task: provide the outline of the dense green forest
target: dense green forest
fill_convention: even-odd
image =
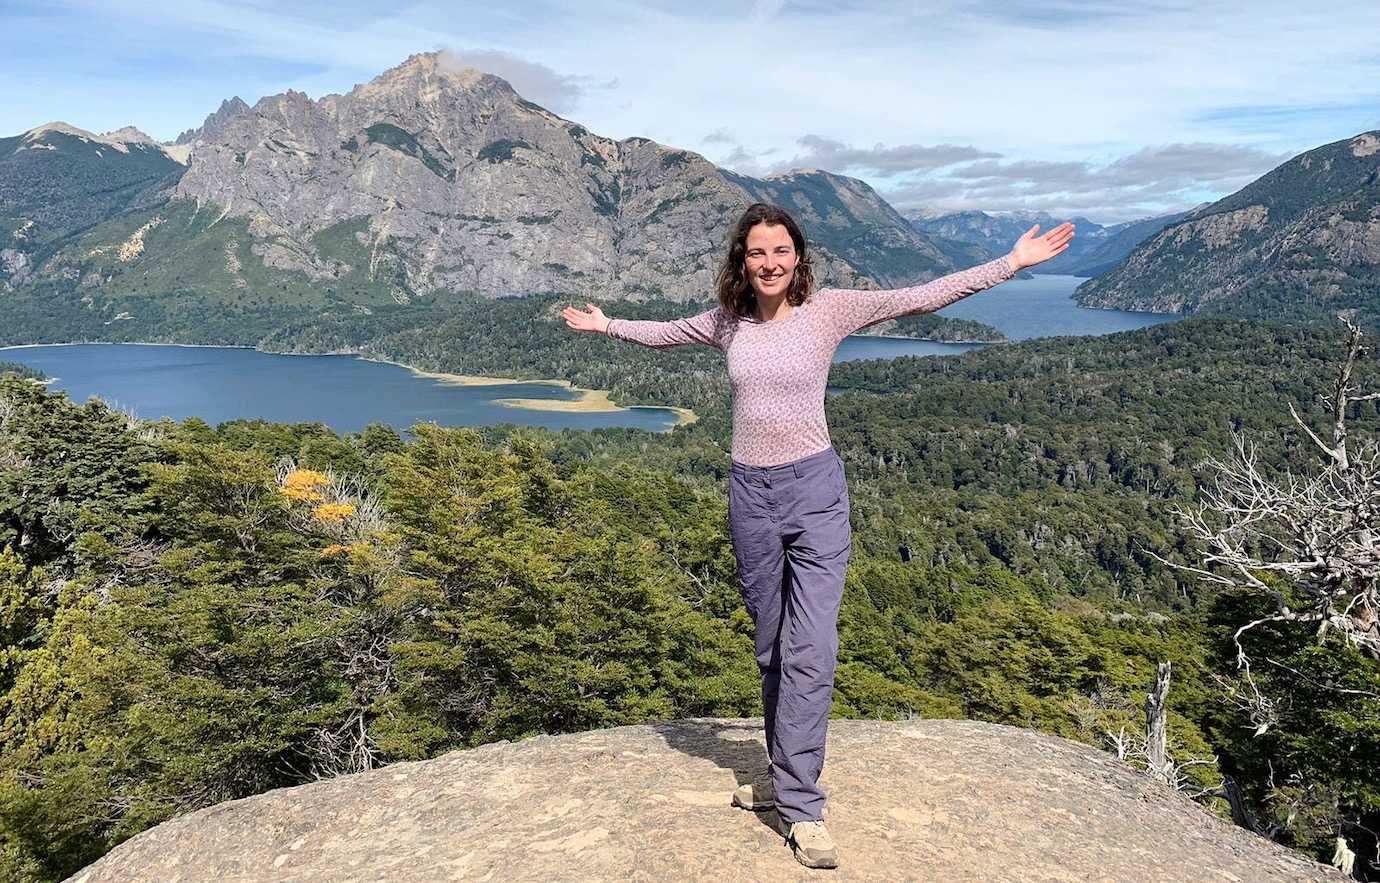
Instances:
[[[614,392],[616,401],[692,406],[703,419],[670,432],[372,427],[343,437],[318,424],[139,422],[94,400],[80,406],[18,375],[0,381],[0,878],[58,880],[132,835],[176,814],[264,790],[501,739],[684,716],[761,714],[758,682],[725,519],[730,405],[719,352],[694,346],[656,351],[564,329],[555,298],[492,302],[482,320],[440,319],[425,335],[383,316],[303,320],[265,348],[356,349],[430,369],[519,377],[558,377]],[[1227,777],[1239,785],[1249,811],[1276,839],[1327,862],[1343,835],[1366,866],[1380,822],[1380,666],[1343,642],[1321,643],[1305,623],[1273,623],[1246,636],[1251,652],[1277,660],[1255,680],[1277,703],[1279,719],[1262,734],[1232,697],[1240,678],[1231,634],[1274,609],[1273,596],[1215,588],[1157,561],[1198,562],[1170,507],[1195,499],[1235,431],[1249,434],[1270,470],[1310,474],[1319,456],[1288,418],[1290,402],[1321,432],[1342,343],[1339,331],[1202,317],[1109,336],[1031,340],[953,356],[839,363],[825,407],[849,476],[855,544],[840,620],[840,658],[833,714],[842,717],[960,716],[1032,727],[1107,748],[1110,734],[1143,726],[1141,706],[1159,661],[1170,660],[1169,743],[1208,812],[1231,815],[1216,786]],[[1354,434],[1376,436],[1380,411],[1368,400],[1348,408]],[[1380,389],[1373,357],[1355,371],[1361,389]],[[631,318],[674,308],[656,304],[618,310]]]
[[[10,373],[14,373],[20,376],[37,380],[42,380],[46,377],[43,372],[26,365],[10,362],[0,361],[0,374]]]
[[[427,333],[439,323],[459,317],[491,331],[494,324],[539,316],[554,302],[602,302],[611,314],[631,318],[668,318],[707,309],[712,303],[678,302],[657,298],[642,303],[608,299],[607,293],[573,281],[570,291],[497,299],[461,292],[408,293],[403,304],[395,301],[400,282],[386,271],[368,274],[352,270],[324,284],[299,273],[274,273],[251,250],[254,240],[243,219],[221,219],[213,212],[197,212],[189,202],[176,201],[156,210],[123,213],[96,229],[64,239],[31,255],[36,266],[46,267],[68,251],[86,256],[96,263],[80,272],[40,275],[10,293],[6,302],[6,323],[0,329],[0,345],[80,341],[129,341],[253,345],[309,348],[317,337],[331,337],[341,346],[358,347],[373,339],[411,329]],[[1006,338],[994,327],[977,321],[923,313],[884,323],[887,334],[948,341],[1000,341]],[[323,259],[343,258],[366,222],[360,218],[328,227],[312,239]],[[124,262],[100,231],[113,228],[122,242],[144,228],[145,257],[136,263]],[[4,246],[5,218],[0,217],[0,247]],[[234,255],[235,273],[227,271],[227,255]]]
[[[875,333],[879,327],[888,335],[954,342],[980,341],[985,342],[1005,342],[1006,336],[994,327],[975,320],[940,316],[933,312],[899,317],[890,327],[874,326],[861,334]]]
[[[124,145],[123,151],[62,130],[50,130],[41,135],[42,150],[27,148],[25,135],[0,138],[0,248],[16,248],[25,252],[37,246],[41,254],[64,238],[103,222],[112,216],[162,201],[157,192],[176,183],[185,169],[156,146],[136,143]]]

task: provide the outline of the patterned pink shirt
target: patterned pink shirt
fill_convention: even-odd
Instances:
[[[832,445],[825,419],[824,402],[828,373],[837,347],[846,336],[868,326],[905,315],[934,312],[965,297],[1012,278],[1014,271],[1006,255],[980,265],[912,287],[883,291],[820,289],[783,319],[763,321],[750,317],[734,317],[719,306],[694,316],[667,321],[611,319],[606,335],[657,349],[690,343],[711,346],[724,351],[733,395],[732,459],[750,466],[780,465],[816,453]]]

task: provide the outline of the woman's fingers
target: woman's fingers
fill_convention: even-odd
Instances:
[[[597,308],[591,303],[586,303],[592,312],[586,312],[572,306],[563,307],[562,314],[568,327],[576,330],[587,331],[598,331],[599,322],[597,316]]]
[[[1051,230],[1043,236],[1044,240],[1052,245],[1065,243],[1072,239],[1075,234],[1071,221],[1065,223]]]
[[[1023,266],[1031,266],[1049,259],[1066,250],[1075,233],[1073,221],[1066,221],[1052,228],[1039,236],[1035,235],[1039,229],[1039,224],[1032,225],[1018,240],[1015,251]]]

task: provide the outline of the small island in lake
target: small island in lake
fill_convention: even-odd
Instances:
[[[903,316],[897,319],[884,321],[857,332],[856,336],[895,337],[948,343],[1000,343],[1009,342],[1007,336],[998,329],[986,323],[970,319],[944,317],[931,313]]]

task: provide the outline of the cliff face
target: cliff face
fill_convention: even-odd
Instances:
[[[722,171],[701,156],[641,138],[605,139],[520,97],[503,79],[451,64],[443,53],[420,54],[344,95],[328,95],[315,102],[299,91],[263,98],[251,110],[223,109],[195,142],[188,169],[171,195],[249,221],[265,261],[275,268],[321,274],[334,272],[312,238],[337,225],[367,218],[351,238],[362,261],[389,265],[401,288],[416,294],[440,288],[499,295],[578,288],[603,290],[614,296],[699,298],[711,289],[726,230],[748,201],[769,194],[799,213],[811,237],[823,245],[823,276],[839,285],[917,281],[951,269],[951,264],[862,182],[818,172],[784,179],[750,179]]]
[[[801,879],[804,872],[783,842],[775,812],[752,814],[729,806],[733,788],[764,773],[761,720],[695,719],[501,743],[232,801],[174,819],[133,838],[72,878],[75,883],[110,881],[294,880],[307,881],[570,880]],[[840,866],[831,879],[959,881],[1267,881],[1346,880],[1346,876],[1209,815],[1191,801],[1137,773],[1107,753],[1068,740],[1001,725],[952,720],[893,722],[832,720],[823,785],[831,800],[825,817],[839,848]]]
[[[1374,291],[1380,280],[1380,132],[1368,132],[1300,154],[1234,194],[1195,211],[1146,240],[1119,266],[1079,287],[1075,296],[1082,305],[1165,312],[1217,311],[1243,315],[1279,315],[1303,311],[1330,312],[1352,308],[1377,319]]]
[[[355,307],[467,292],[490,296],[553,292],[602,298],[700,300],[709,297],[731,226],[747,203],[778,202],[798,217],[813,247],[818,284],[863,288],[914,285],[959,267],[863,182],[811,168],[755,179],[720,169],[698,154],[636,137],[617,140],[601,137],[522,98],[503,79],[456,65],[446,53],[422,53],[345,94],[312,99],[296,90],[264,98],[251,107],[233,98],[171,146],[148,147],[177,159],[173,174],[152,180],[159,198],[89,211],[74,235],[43,248],[13,246],[14,255],[0,255],[0,284],[79,281],[83,304],[95,311],[129,310],[134,300],[196,297],[233,307],[240,300],[293,308],[335,300]],[[12,247],[6,232],[30,222],[22,198],[7,212],[5,193],[26,194],[27,180],[8,175],[0,162],[0,248]],[[147,236],[138,262],[112,259],[134,231],[151,222],[163,228]],[[82,176],[101,183],[108,169],[94,160],[82,168]]]

